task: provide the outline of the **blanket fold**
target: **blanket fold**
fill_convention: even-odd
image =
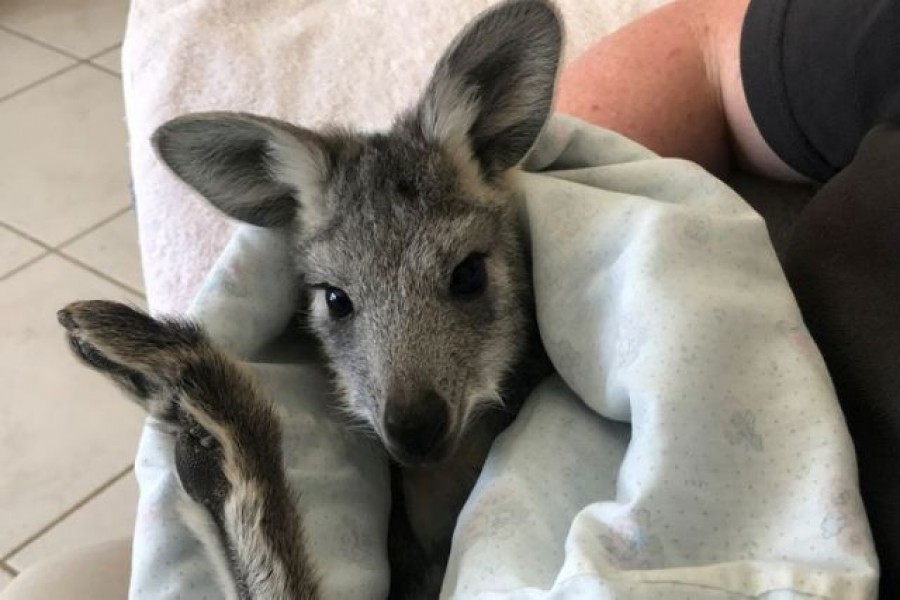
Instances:
[[[545,346],[563,381],[533,393],[525,413],[495,446],[482,479],[458,524],[445,595],[456,598],[643,598],[780,597],[867,598],[874,596],[878,569],[858,489],[853,448],[824,364],[806,329],[760,217],[730,189],[694,164],[658,157],[615,134],[557,116],[539,142],[520,178],[531,239],[538,318]],[[630,440],[584,425],[586,407],[599,417],[632,423]],[[572,516],[549,537],[544,529],[561,515]],[[606,455],[622,459],[616,475],[610,479]]]

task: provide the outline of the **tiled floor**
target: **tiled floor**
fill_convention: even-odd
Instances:
[[[54,312],[66,303],[79,298],[112,298],[144,303],[135,218],[129,200],[127,150],[119,71],[120,49],[127,11],[126,0],[1,0],[0,5],[0,383],[0,589],[20,571],[57,552],[83,544],[130,535],[137,492],[131,465],[143,416],[113,386],[77,364],[69,354]]]

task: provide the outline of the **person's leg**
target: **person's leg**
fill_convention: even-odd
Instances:
[[[693,160],[717,175],[724,175],[735,160],[757,173],[782,180],[801,180],[800,176],[783,162],[766,144],[750,113],[743,87],[740,64],[740,43],[743,20],[750,0],[679,0],[646,15],[600,41],[568,66],[561,75],[557,101],[557,110],[624,134],[662,155]]]
[[[786,263],[788,277],[809,328],[823,354],[835,384],[857,451],[861,486],[882,566],[882,598],[897,598],[900,571],[900,475],[896,464],[900,439],[900,369],[897,365],[900,354],[900,175],[900,126],[883,126],[872,130],[862,143],[854,161],[817,193],[798,220]]]

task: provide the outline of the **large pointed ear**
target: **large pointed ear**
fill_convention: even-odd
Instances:
[[[328,158],[324,139],[316,133],[274,120],[240,113],[217,112],[189,114],[167,122],[154,133],[152,142],[158,156],[179,178],[192,187],[228,216],[257,226],[272,227],[289,225],[301,211],[304,225],[313,225],[317,218],[321,218],[323,190],[328,176]]]
[[[511,0],[503,3],[481,15],[458,35],[439,62],[417,110],[417,118],[426,138],[454,152],[464,152],[476,160],[485,175],[490,177],[514,166],[522,160],[535,141],[550,113],[561,52],[563,34],[561,22],[552,4],[539,0]]]

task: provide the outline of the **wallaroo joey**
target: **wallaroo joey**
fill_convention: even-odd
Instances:
[[[432,598],[439,593],[456,518],[479,473],[493,439],[510,422],[527,392],[549,372],[535,323],[527,252],[520,238],[513,171],[529,150],[549,117],[561,50],[562,27],[554,6],[543,0],[512,0],[483,13],[455,38],[436,66],[420,100],[382,133],[358,133],[340,129],[312,130],[264,117],[224,112],[185,115],[160,126],[152,139],[159,158],[180,178],[228,216],[261,227],[289,230],[298,275],[309,289],[308,323],[321,341],[345,408],[375,433],[392,459],[393,508],[388,545],[392,569],[391,598]],[[107,374],[177,433],[176,466],[186,494],[213,517],[238,598],[320,598],[321,590],[282,465],[279,422],[269,402],[257,392],[244,369],[215,348],[197,325],[179,319],[156,319],[115,302],[91,301],[73,303],[58,313],[75,354],[90,366]]]

